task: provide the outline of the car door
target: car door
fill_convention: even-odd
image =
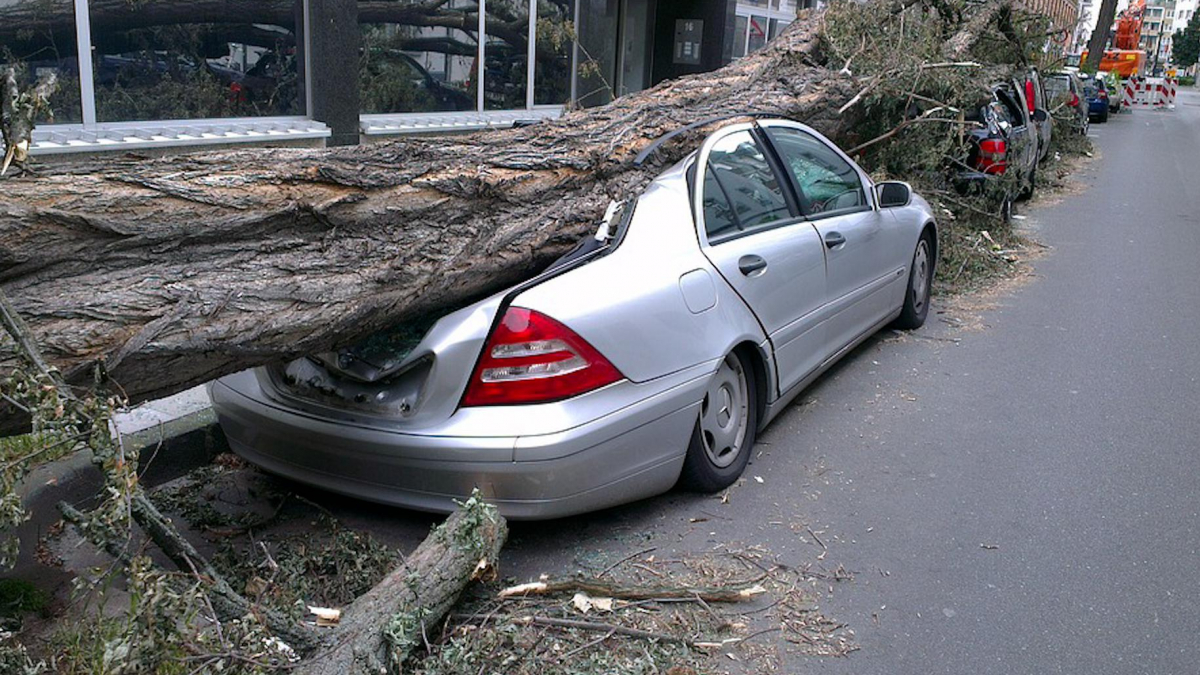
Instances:
[[[799,207],[820,234],[826,259],[826,283],[827,303],[821,314],[827,318],[825,357],[830,356],[872,329],[893,310],[893,294],[888,292],[899,275],[904,273],[911,250],[894,218],[876,209],[870,181],[848,157],[817,133],[798,124],[772,121],[764,123],[765,131],[788,174],[798,195]]]
[[[1048,154],[1052,137],[1053,120],[1048,111],[1049,107],[1045,90],[1039,72],[1036,68],[1031,68],[1027,75],[1027,82],[1026,95],[1032,92],[1032,98],[1026,101],[1031,109],[1031,117],[1038,133],[1038,160],[1041,161]]]
[[[1036,132],[1029,115],[1023,93],[1017,86],[1002,86],[996,89],[996,98],[1004,107],[1011,122],[1006,134],[1009,145],[1010,167],[1015,166],[1021,173],[1022,177],[1028,178],[1036,168],[1038,148],[1038,142]]]
[[[692,204],[698,223],[698,234],[703,252],[756,315],[772,345],[779,387],[786,388],[820,365],[825,336],[818,312],[825,300],[825,268],[824,247],[816,230],[801,215],[779,167],[775,165],[753,124],[730,125],[708,139],[700,149]]]

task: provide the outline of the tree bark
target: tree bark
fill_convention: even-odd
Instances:
[[[1117,0],[1102,0],[1098,12],[1098,20],[1088,42],[1088,59],[1083,65],[1083,71],[1094,73],[1098,71],[1108,41],[1109,33],[1112,27],[1116,14]]]
[[[6,181],[0,207],[0,283],[26,318],[50,361],[77,383],[99,362],[133,400],[163,395],[247,367],[295,357],[349,342],[404,320],[495,292],[540,270],[597,224],[610,198],[633,197],[663,167],[692,149],[701,129],[667,144],[648,167],[633,167],[632,158],[657,136],[695,120],[746,111],[777,111],[837,137],[854,119],[836,112],[860,88],[854,79],[817,66],[819,12],[801,19],[767,48],[717,71],[668,82],[600,108],[573,112],[558,120],[521,129],[327,149],[255,149],[148,160],[130,156],[102,158],[87,164],[46,168],[40,178]]]

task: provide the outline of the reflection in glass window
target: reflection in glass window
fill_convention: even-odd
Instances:
[[[421,0],[398,0],[394,2],[360,2],[359,13],[361,44],[359,77],[361,112],[369,113],[439,112],[473,110],[477,109],[476,92],[478,44],[478,4],[472,0],[451,0],[435,8],[425,9]]]
[[[868,207],[860,177],[854,167],[831,148],[811,135],[799,130],[775,127],[767,131],[787,168],[800,189],[805,215],[821,214],[835,211],[858,210]]]
[[[57,90],[49,100],[50,109],[39,114],[34,123],[76,123],[82,121],[78,63],[72,0],[0,0],[0,73],[6,73],[9,66],[17,66],[18,81],[21,87],[33,87],[41,77],[55,74],[58,84]]]
[[[186,0],[156,0],[151,13],[140,3],[91,3],[93,63],[98,121],[114,121],[303,115],[298,62],[302,58],[294,27],[300,14],[300,2],[254,3],[242,9],[236,20],[223,21]]]
[[[484,97],[485,109],[494,110],[525,108],[527,83],[529,7],[528,0],[490,0],[485,3],[486,13],[486,39],[484,45]]]
[[[767,39],[767,32],[769,28],[769,23],[767,17],[756,15],[751,15],[749,21],[749,34],[747,50],[748,54],[754,52],[765,46]]]
[[[733,35],[733,58],[739,58],[746,55],[746,44],[748,25],[748,17],[740,15],[735,16],[735,27]]]
[[[570,97],[571,57],[574,28],[574,0],[539,0],[537,10],[535,82],[534,89],[534,104],[566,104]]]
[[[616,52],[617,42],[614,36],[618,35],[618,22],[619,0],[596,0],[580,4],[578,32],[580,46],[579,61],[576,71],[577,82],[576,89],[577,101],[584,107],[604,104],[612,100],[616,81]]]
[[[709,155],[704,179],[703,205],[705,217],[705,228],[710,240],[737,232],[752,230],[788,218],[790,214],[781,186],[758,145],[748,131],[733,133],[717,141]]]

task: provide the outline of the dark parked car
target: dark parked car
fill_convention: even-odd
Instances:
[[[1027,72],[1024,83],[1025,104],[1037,132],[1038,140],[1038,151],[1037,156],[1039,162],[1047,156],[1050,148],[1052,137],[1053,120],[1049,113],[1048,98],[1040,71],[1034,67],[1030,67]]]
[[[1051,110],[1063,105],[1073,114],[1075,131],[1086,136],[1089,129],[1089,117],[1087,108],[1083,104],[1083,83],[1075,73],[1063,71],[1051,74],[1046,79],[1045,86],[1048,96]]]
[[[993,85],[991,98],[982,100],[967,116],[968,121],[976,121],[980,125],[968,131],[967,155],[958,164],[956,186],[963,192],[981,189],[984,185],[1000,176],[1016,174],[1018,179],[1018,193],[1005,199],[1004,208],[1007,217],[1013,199],[1029,199],[1033,194],[1040,149],[1035,120],[1030,114],[1023,86],[1014,81]]]
[[[1100,123],[1107,122],[1109,114],[1109,93],[1107,84],[1102,78],[1090,77],[1083,82],[1084,98],[1087,103],[1088,116]]]

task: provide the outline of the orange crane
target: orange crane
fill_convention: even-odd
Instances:
[[[1145,0],[1136,0],[1118,15],[1112,49],[1106,50],[1098,70],[1105,72],[1113,72],[1123,79],[1143,72],[1146,60],[1146,53],[1139,48],[1144,14],[1146,4]],[[1086,61],[1087,55],[1086,49],[1081,58]]]
[[[1139,46],[1145,7],[1145,0],[1138,0],[1121,12],[1117,19],[1113,47],[1119,50],[1137,50]]]

